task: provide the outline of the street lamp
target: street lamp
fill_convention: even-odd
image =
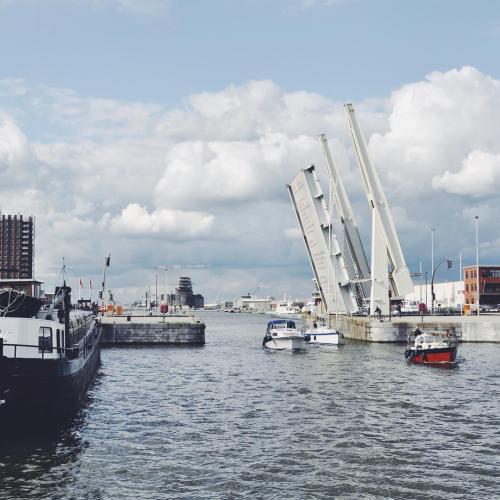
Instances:
[[[431,273],[433,273],[434,267],[434,233],[435,229],[433,228],[431,228]]]
[[[158,270],[162,270],[164,273],[164,299],[165,303],[168,303],[167,298],[167,288],[166,279],[167,265],[163,265],[159,266],[155,266],[155,274],[156,296],[156,306],[157,308],[159,303],[158,296]]]
[[[476,247],[476,283],[477,295],[476,293],[477,299],[477,316],[481,315],[480,314],[480,291],[479,268],[479,254],[478,231],[478,221],[479,217],[475,215],[475,225]]]
[[[447,261],[447,265],[448,269],[452,269],[452,260],[447,257],[441,260],[436,266],[433,270],[431,277],[431,314],[434,315],[434,303],[435,299],[434,286],[434,280],[435,274],[440,265],[445,262],[445,259]]]
[[[155,310],[157,310],[158,306],[158,279],[157,266],[155,266]]]

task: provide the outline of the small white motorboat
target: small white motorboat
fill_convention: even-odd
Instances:
[[[277,319],[268,322],[266,331],[266,335],[263,340],[263,347],[276,350],[293,350],[304,349],[304,337],[299,329],[297,329],[294,321],[282,319]]]
[[[340,345],[344,344],[342,333],[336,329],[329,327],[327,324],[314,321],[310,327],[305,330],[304,339],[307,344],[314,345]]]

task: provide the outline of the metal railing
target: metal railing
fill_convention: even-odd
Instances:
[[[0,357],[4,357],[4,348],[9,347],[14,348],[14,355],[12,359],[17,359],[17,348],[29,348],[38,350],[39,353],[41,353],[41,359],[44,359],[46,353],[53,353],[54,349],[58,354],[61,359],[63,353],[73,353],[79,350],[79,346],[76,346],[68,348],[60,347],[54,347],[48,348],[44,347],[40,347],[40,345],[26,344],[17,344],[5,343],[3,338],[0,338]]]
[[[38,345],[28,344],[13,344],[4,342],[4,338],[0,338],[0,358],[4,357],[4,348],[7,347],[14,348],[14,357],[8,359],[17,359],[17,348],[26,348],[37,349],[41,355],[41,359],[45,359],[45,353],[52,353],[56,351],[61,359],[65,353],[67,358],[71,359],[75,359],[79,357],[81,351],[83,351],[85,357],[91,352],[95,344],[94,340],[98,337],[97,328],[95,328],[76,344],[72,347],[46,347]],[[92,338],[92,342],[88,342],[88,338]]]

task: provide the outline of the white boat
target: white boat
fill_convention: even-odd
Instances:
[[[304,349],[304,337],[293,321],[282,319],[269,321],[266,331],[266,335],[263,340],[263,347],[275,350],[293,350]]]
[[[291,318],[297,319],[300,318],[300,309],[296,306],[294,306],[292,302],[284,300],[277,303],[275,309],[268,311],[268,314],[276,316]]]
[[[318,324],[315,320],[310,328],[306,328],[304,335],[304,339],[307,344],[314,345],[340,345],[344,344],[343,338],[343,334],[339,331],[335,329],[330,327],[326,324]]]

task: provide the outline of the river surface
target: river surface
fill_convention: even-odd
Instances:
[[[180,347],[104,348],[99,373],[80,414],[64,429],[36,436],[12,437],[0,443],[0,498],[151,499],[174,498],[412,498],[500,498],[500,344],[464,344],[459,347],[460,366],[452,370],[410,365],[404,361],[404,346],[348,342],[343,348],[311,347],[300,353],[266,351],[261,346],[267,318],[261,315],[214,313],[201,314],[207,325],[205,347]]]

